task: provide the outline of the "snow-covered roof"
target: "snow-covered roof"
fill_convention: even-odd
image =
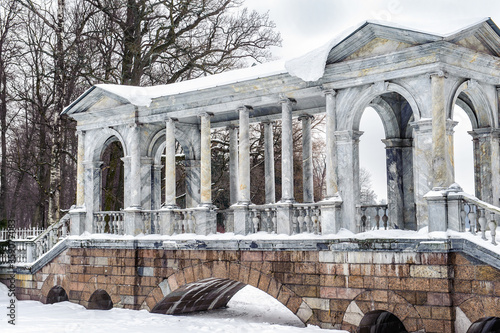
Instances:
[[[439,40],[445,40],[449,41],[472,30],[489,27],[500,37],[500,30],[490,18],[482,18],[466,25],[462,28],[452,32],[445,32],[431,33],[393,23],[377,21],[365,21],[343,31],[323,46],[296,58],[284,61],[276,61],[199,78],[170,84],[147,87],[140,87],[110,84],[98,84],[88,90],[64,110],[63,114],[74,113],[70,110],[95,89],[114,96],[126,103],[138,106],[149,106],[153,100],[157,98],[239,83],[245,81],[274,76],[281,74],[288,74],[299,78],[305,81],[318,81],[324,74],[326,65],[332,62],[338,49],[346,48],[342,45],[348,41],[352,44],[363,43],[363,41],[357,41],[354,35],[361,30],[378,28],[382,29],[384,35],[391,34],[396,38],[400,38],[403,42],[412,41],[414,45]],[[360,46],[355,44],[351,49]],[[500,54],[500,44],[497,50]]]

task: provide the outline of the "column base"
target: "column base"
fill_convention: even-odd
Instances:
[[[172,235],[174,232],[174,228],[175,214],[173,210],[175,208],[166,207],[162,207],[160,210],[160,234],[163,235]]]
[[[428,224],[429,232],[438,231],[446,231],[448,226],[447,223],[447,191],[441,190],[434,190],[427,193],[424,197],[426,199],[428,207]]]
[[[240,235],[246,235],[251,233],[251,221],[249,215],[249,209],[248,205],[237,204],[232,206],[234,217],[234,233]]]
[[[205,235],[214,234],[218,231],[216,230],[217,224],[217,216],[216,207],[213,205],[205,205],[201,204],[199,208],[195,210],[193,214],[195,219],[195,231],[197,235]]]
[[[281,201],[276,204],[277,214],[277,223],[276,230],[277,234],[284,234],[291,235],[294,233],[293,226],[293,202],[285,202]]]

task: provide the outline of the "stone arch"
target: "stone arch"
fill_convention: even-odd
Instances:
[[[192,286],[197,282],[226,284],[236,289],[246,285],[250,285],[266,293],[276,299],[295,314],[303,323],[307,324],[317,321],[312,309],[303,299],[294,292],[279,282],[274,278],[258,270],[240,264],[235,262],[221,261],[211,261],[200,264],[183,268],[172,274],[161,282],[146,297],[140,308],[151,311],[168,296],[177,290],[182,291],[184,286],[188,285]],[[227,303],[226,300],[221,298],[220,304]],[[227,301],[237,292],[233,292],[227,300]],[[172,296],[181,297],[179,293]],[[218,297],[213,297],[214,302]]]
[[[65,289],[59,285],[55,285],[57,286],[52,287],[49,292],[46,299],[46,304],[52,304],[69,300]]]
[[[101,289],[96,289],[98,290],[94,291],[89,299],[87,309],[104,310],[108,310],[112,308],[113,308],[113,303],[110,296],[105,290]]]
[[[374,310],[366,313],[360,323],[358,330],[359,333],[381,332],[400,333],[407,333],[407,331],[400,319],[396,316],[390,312],[382,310]]]
[[[95,275],[90,278],[85,284],[82,290],[79,304],[84,306],[84,307],[88,308],[91,297],[97,290],[102,290],[106,292],[109,296],[112,303],[114,307],[123,307],[122,297],[120,295],[118,288],[118,284],[115,278],[110,276],[99,275]]]
[[[470,119],[473,129],[487,127],[495,127],[495,122],[493,113],[493,109],[486,96],[480,84],[475,80],[470,79],[462,82],[453,90],[454,92],[451,102],[448,109],[448,118],[453,120],[453,113],[454,105],[457,104],[462,107]]]
[[[354,329],[360,325],[363,318],[369,312],[377,310],[390,312],[400,320],[408,332],[416,332],[424,329],[423,321],[416,308],[403,297],[392,291],[378,290],[370,290],[358,294],[351,302],[345,311],[342,321],[342,329]]]
[[[66,291],[66,290],[70,290],[70,284],[66,275],[64,274],[55,274],[53,273],[48,275],[44,281],[40,290],[40,294],[39,299],[42,303],[47,304],[53,304],[48,302],[49,296],[51,296],[50,293],[55,287],[59,287]],[[51,266],[52,270],[58,270],[56,268],[59,264],[52,263]],[[61,267],[62,271],[65,270]],[[54,265],[57,265],[56,267]]]
[[[393,92],[398,94],[406,100],[410,106],[412,111],[414,120],[416,121],[420,120],[420,113],[418,105],[414,97],[407,89],[400,85],[395,83],[382,81],[375,83],[363,90],[354,99],[353,97],[352,113],[350,113],[350,118],[348,122],[348,128],[356,131],[359,130],[359,126],[364,109],[376,98],[384,94]],[[390,107],[387,104],[386,107],[380,107],[377,111],[382,120],[382,122],[386,131],[386,138],[390,138],[399,137],[399,126],[396,120],[395,116]]]
[[[115,141],[119,141],[121,145],[123,150],[124,156],[128,156],[128,149],[122,136],[119,132],[112,128],[104,128],[98,131],[92,132],[92,134],[96,134],[95,138],[92,145],[90,147],[90,153],[93,161],[100,161],[102,153],[103,153],[108,145]]]
[[[199,131],[197,126],[189,124],[176,123],[175,134],[175,138],[180,144],[187,159],[195,159],[199,158],[199,143],[197,139],[199,138]],[[154,164],[161,164],[161,155],[165,147],[165,140],[166,130],[162,129],[155,133],[148,144],[147,156],[153,158]]]
[[[500,317],[500,299],[497,297],[478,296],[474,296],[464,301],[456,307],[456,317],[461,319],[460,322],[463,323],[473,323],[483,318],[488,317]],[[467,326],[462,332],[465,333]],[[460,329],[456,332],[461,333]]]

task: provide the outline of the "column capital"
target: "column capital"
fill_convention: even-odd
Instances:
[[[149,157],[146,157],[142,156],[141,159],[141,164],[146,165],[152,165],[153,163],[153,158]]]
[[[240,127],[239,126],[234,124],[231,124],[225,127],[227,128],[225,129],[230,130],[236,130]]]
[[[313,120],[315,117],[311,115],[307,114],[303,114],[299,116],[298,119],[299,120],[309,120],[307,119]]]
[[[322,94],[323,92],[323,96],[328,96],[328,95],[332,96],[336,96],[337,94],[337,90],[331,89],[325,88],[327,89],[323,89]]]
[[[83,164],[86,170],[87,169],[92,169],[90,168],[96,169],[101,168],[104,162],[102,161],[84,161]]]
[[[240,106],[236,109],[238,112],[245,111],[249,112],[253,110],[253,107],[248,105],[242,105],[244,106]]]
[[[295,99],[280,95],[280,97],[279,104],[283,105],[284,104],[294,105],[298,102]]]
[[[425,118],[427,119],[422,119],[417,121],[411,122],[410,125],[415,131],[423,133],[430,132],[432,131],[432,120],[429,118]]]
[[[429,77],[429,78],[436,77],[442,77],[447,78],[447,73],[443,70],[439,70],[435,72],[428,73]]]
[[[500,129],[498,129],[489,127],[487,128],[478,128],[468,132],[473,138],[474,139],[479,139],[496,138],[500,138]]]
[[[178,118],[172,117],[166,117],[165,121],[168,123],[174,123],[179,121]]]
[[[83,130],[77,129],[76,133],[78,134],[76,135],[85,135],[87,131],[85,130]]]
[[[412,139],[405,139],[395,138],[391,138],[389,139],[382,139],[382,141],[386,146],[386,148],[400,148],[411,147],[412,145]]]
[[[214,113],[210,112],[201,112],[196,115],[200,118],[203,118],[207,120],[214,116]]]
[[[337,142],[342,142],[355,141],[359,140],[360,136],[365,132],[359,131],[353,131],[347,130],[345,131],[337,131],[334,133]]]

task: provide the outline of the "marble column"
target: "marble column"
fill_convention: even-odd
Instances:
[[[164,167],[161,165],[153,165],[152,169],[152,208],[153,210],[157,210],[161,208],[162,204],[161,197],[161,169]]]
[[[142,157],[141,160],[141,208],[148,210],[152,209],[152,166],[153,162],[152,158],[146,157]]]
[[[335,134],[336,128],[336,92],[332,90],[325,91],[326,105],[326,181],[326,199],[329,199],[338,195],[337,178],[337,151]]]
[[[229,159],[229,163],[230,185],[230,204],[232,205],[238,202],[238,126],[228,126],[227,128],[229,132],[229,152],[230,150]]]
[[[410,148],[411,153],[411,141],[407,139],[399,139],[388,139],[382,140],[386,146],[387,189],[388,205],[389,211],[388,216],[390,225],[396,225],[401,229],[415,229],[417,225],[413,226],[414,220],[412,217],[414,195],[413,197],[413,186],[412,182],[405,182],[405,178],[411,177],[413,171],[411,155],[405,154],[405,149]]]
[[[239,140],[238,179],[239,186],[238,197],[238,204],[242,205],[246,205],[250,204],[250,150],[249,127],[249,113],[252,108],[245,106],[238,109],[239,115]]]
[[[450,152],[450,140],[447,134],[447,116],[446,107],[445,84],[445,76],[443,72],[439,72],[431,75],[431,90],[432,124],[432,160],[433,178],[432,187],[438,189],[442,189],[446,188],[453,183],[453,174],[452,149]]]
[[[130,178],[129,187],[125,189],[125,193],[130,193],[130,206],[137,209],[141,209],[141,166],[140,135],[140,131],[139,126],[134,124],[131,128],[130,153],[130,172],[129,176]]]
[[[210,120],[211,114],[205,112],[200,115],[201,146],[200,167],[200,204],[204,206],[212,206],[211,183],[211,139]]]
[[[165,202],[164,207],[168,208],[172,208],[176,207],[176,174],[175,151],[175,125],[176,119],[172,118],[166,119],[166,137],[165,160]]]
[[[274,150],[273,127],[273,123],[270,121],[263,122],[264,130],[264,149],[265,171],[265,204],[271,204],[275,203],[275,180],[274,157]]]
[[[85,154],[85,131],[77,131],[78,138],[77,159],[77,177],[76,200],[76,207],[84,207],[85,203],[85,191],[84,174],[85,170],[84,166]]]
[[[341,197],[343,201],[342,208],[342,217],[343,227],[353,232],[358,232],[358,226],[355,218],[356,214],[356,206],[359,202],[360,195],[359,178],[359,138],[363,132],[355,131],[335,131],[337,146],[337,156],[343,156],[338,161],[338,186]]]
[[[294,196],[293,167],[293,140],[292,117],[292,105],[294,104],[294,100],[290,99],[284,99],[280,101],[282,108],[282,194],[281,203],[292,203],[295,201]]]
[[[304,115],[298,118],[302,123],[302,157],[303,179],[303,203],[314,203],[314,194],[313,171],[312,149],[311,126],[311,121],[315,117],[308,115]]]
[[[476,196],[481,200],[497,206],[499,205],[499,196],[500,178],[499,167],[500,161],[499,142],[500,130],[488,128],[480,128],[469,132],[473,138],[474,160],[475,184]]]
[[[86,231],[90,233],[94,232],[93,226],[94,212],[101,211],[101,168],[104,162],[100,161],[89,161],[83,163],[85,171],[84,173],[85,193],[86,215],[85,226],[84,230],[80,230],[80,234]],[[72,234],[77,231],[72,230]]]
[[[413,130],[413,163],[414,185],[414,199],[416,207],[416,212],[417,230],[428,225],[428,211],[427,202],[424,197],[431,189],[433,180],[432,172],[432,122],[430,119],[426,119],[411,123]]]

